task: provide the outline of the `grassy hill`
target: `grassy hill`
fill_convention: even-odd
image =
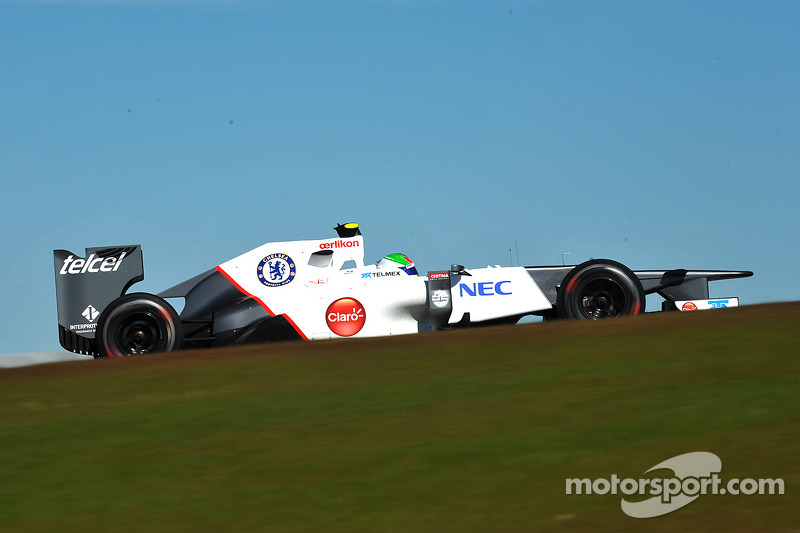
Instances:
[[[186,352],[116,360],[62,363],[0,371],[0,530],[17,531],[615,531],[636,530],[669,531],[798,531],[799,527],[800,447],[800,303],[787,303],[708,312],[657,314],[598,322],[561,322],[465,330],[390,338],[284,343],[226,350]],[[565,478],[637,478],[660,461],[689,451],[712,451],[723,460],[722,478],[783,478],[787,489],[784,496],[705,496],[669,515],[643,520],[630,518],[620,511],[620,495],[565,495]]]

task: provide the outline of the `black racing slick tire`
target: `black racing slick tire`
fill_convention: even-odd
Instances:
[[[121,297],[111,302],[103,311],[98,319],[95,338],[100,357],[121,357],[140,354],[172,351],[180,349],[183,344],[183,330],[181,320],[172,306],[160,297],[145,293],[132,293]]]
[[[556,307],[558,314],[561,318],[596,320],[602,318],[642,314],[645,310],[645,295],[641,282],[632,271],[620,263],[610,260],[600,259],[585,262],[577,266],[566,275],[558,291]]]

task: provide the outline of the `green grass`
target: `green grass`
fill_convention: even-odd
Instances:
[[[467,330],[395,338],[276,344],[224,351],[190,352],[118,360],[66,363],[0,371],[0,531],[442,531],[797,530],[800,526],[798,451],[800,390],[800,304],[782,304],[705,313],[652,315],[596,323],[568,322]],[[706,496],[667,516],[643,520],[629,518],[620,511],[620,496],[566,496],[565,478],[637,477],[660,461],[691,451],[712,451],[723,459],[722,478],[784,478],[787,493],[782,496]]]

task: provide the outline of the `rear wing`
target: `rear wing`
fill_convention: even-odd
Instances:
[[[98,316],[110,302],[121,296],[135,283],[144,279],[143,260],[140,245],[88,248],[84,258],[66,250],[54,250],[54,264],[58,318],[59,342],[64,349],[81,354],[94,355],[98,353],[95,344],[95,331]]]

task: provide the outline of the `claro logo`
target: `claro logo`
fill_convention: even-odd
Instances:
[[[64,261],[63,265],[59,273],[60,275],[73,274],[78,274],[102,272],[113,272],[117,271],[127,253],[123,251],[119,257],[99,257],[91,253],[87,259],[77,258],[70,254]]]
[[[357,299],[347,297],[339,299],[330,304],[326,311],[326,322],[331,331],[340,336],[344,337],[348,337],[356,334],[363,328],[366,317],[364,309],[362,305]]]

